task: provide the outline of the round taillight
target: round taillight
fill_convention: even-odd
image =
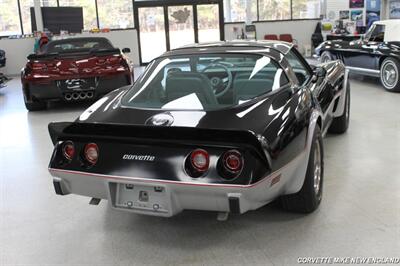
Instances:
[[[68,160],[72,160],[75,154],[75,148],[73,142],[69,141],[68,141],[63,144],[62,149],[63,156]]]
[[[88,145],[87,143],[84,149],[84,156],[87,162],[88,162],[93,165],[97,162],[99,154],[99,150],[97,144],[93,143],[89,143]]]
[[[224,156],[224,164],[228,170],[232,171],[233,172],[237,172],[241,170],[242,166],[242,158],[240,153],[236,151],[229,151],[231,152],[227,152]]]
[[[209,156],[208,152],[202,149],[195,149],[190,155],[190,160],[191,164],[196,171],[203,173],[207,171],[209,167]]]
[[[235,178],[240,174],[242,170],[244,165],[244,161],[242,155],[239,151],[235,150],[229,150],[222,155],[219,161],[219,172],[221,176],[225,179],[230,180]]]

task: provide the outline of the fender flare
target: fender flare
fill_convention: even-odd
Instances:
[[[314,109],[310,116],[310,121],[308,127],[307,135],[305,148],[303,152],[303,158],[300,160],[294,175],[291,179],[286,185],[282,194],[283,195],[294,194],[301,190],[305,180],[308,163],[310,155],[313,138],[316,126],[322,127],[323,119],[322,113],[319,109]]]

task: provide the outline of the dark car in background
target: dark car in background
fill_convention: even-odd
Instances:
[[[315,51],[316,55],[320,57],[321,62],[327,62],[338,59],[342,61],[351,72],[371,76],[379,77],[384,88],[389,91],[400,92],[400,20],[389,20],[387,21],[379,21],[375,22],[370,29],[362,39],[350,42],[341,40],[327,41],[318,46]]]
[[[5,66],[6,64],[6,55],[5,51],[0,49],[0,68]]]
[[[0,68],[5,67],[6,63],[6,55],[5,51],[0,49]],[[9,80],[0,70],[0,88],[1,88],[5,87],[5,83]]]
[[[312,68],[290,43],[273,42],[222,42],[190,46],[170,51],[152,61],[133,86],[127,86],[114,91],[92,105],[73,122],[49,123],[50,135],[55,146],[49,166],[56,193],[60,195],[77,194],[93,198],[91,204],[97,204],[102,199],[108,199],[112,208],[143,214],[169,217],[187,209],[216,211],[222,214],[231,213],[241,214],[258,208],[278,198],[284,209],[297,212],[310,213],[318,207],[322,198],[324,165],[323,160],[323,137],[327,132],[344,133],[349,126],[350,102],[350,89],[344,65],[339,61],[331,62]]]
[[[48,101],[58,101],[73,102],[96,99],[120,87],[131,84],[133,79],[130,64],[128,58],[123,54],[130,52],[129,48],[125,48],[122,52],[118,48],[114,48],[110,41],[106,38],[94,37],[88,38],[74,38],[52,41],[45,45],[43,49],[37,54],[28,55],[28,61],[21,74],[21,79],[25,105],[29,111],[33,111],[45,109]]]

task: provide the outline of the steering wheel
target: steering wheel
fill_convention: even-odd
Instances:
[[[206,74],[207,70],[215,68],[221,68],[226,72],[227,76],[226,78],[221,78],[217,76],[214,76],[210,78],[210,80],[215,96],[218,98],[222,96],[226,93],[227,93],[232,84],[233,79],[232,72],[224,65],[220,63],[213,63],[202,70],[202,74]]]

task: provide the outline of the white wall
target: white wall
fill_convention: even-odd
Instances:
[[[34,38],[29,38],[25,39],[0,39],[0,48],[6,52],[6,57],[7,59],[5,68],[0,68],[0,71],[7,75],[15,75],[20,73],[20,71],[27,61],[26,57],[33,52],[34,42]]]
[[[34,38],[29,38],[25,39],[0,39],[0,49],[5,50],[7,59],[7,63],[5,68],[1,68],[0,71],[8,75],[18,75],[20,71],[25,65],[27,60],[26,57],[33,52],[34,42]],[[122,30],[120,31],[112,31],[108,33],[101,33],[95,34],[85,33],[76,35],[75,37],[86,37],[90,36],[97,37],[106,37],[112,42],[115,47],[121,48],[130,48],[132,53],[128,55],[134,64],[138,66],[139,62],[138,39],[136,30]]]
[[[298,41],[300,53],[304,51],[304,45],[311,45],[311,37],[315,30],[316,26],[319,20],[315,20],[305,20],[285,21],[263,22],[255,22],[258,40],[263,40],[265,34],[292,34],[293,38]],[[232,40],[236,39],[236,34],[234,34],[234,27],[238,27],[238,32],[241,33],[241,29],[245,25],[242,23],[235,23],[233,24],[225,24],[225,36],[226,40]]]

